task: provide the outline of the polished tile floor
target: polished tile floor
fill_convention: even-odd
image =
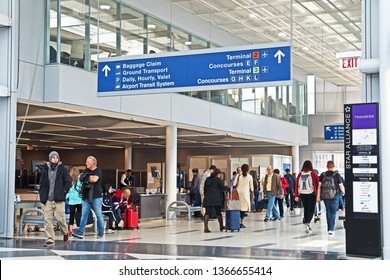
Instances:
[[[349,259],[345,253],[345,231],[341,222],[337,219],[336,224],[335,235],[329,236],[326,230],[325,214],[323,211],[320,224],[312,224],[313,234],[305,234],[302,222],[302,215],[289,211],[281,221],[263,222],[265,212],[259,213],[249,213],[244,222],[247,227],[237,232],[219,232],[217,220],[211,220],[209,226],[212,233],[203,233],[203,222],[198,217],[189,222],[184,215],[174,220],[157,219],[153,220],[142,220],[138,230],[125,230],[107,234],[99,240],[91,228],[87,229],[84,240],[73,238],[67,243],[63,242],[59,232],[56,244],[49,249],[43,247],[45,235],[42,229],[38,232],[29,232],[25,230],[22,237],[15,235],[15,239],[0,239],[0,259],[37,260],[55,259],[78,260],[122,260],[139,259],[143,260],[158,259],[217,259],[222,258],[278,260],[299,259],[321,260],[326,259],[334,260],[339,259]],[[340,216],[345,213],[339,212]]]

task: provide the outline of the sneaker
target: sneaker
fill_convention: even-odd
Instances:
[[[63,237],[63,241],[66,242],[69,240],[69,233],[65,234]]]
[[[264,220],[264,222],[268,222],[269,221],[266,217]]]
[[[116,230],[112,229],[107,229],[106,232],[107,234],[116,233]]]
[[[75,233],[74,231],[72,235],[77,238],[80,239],[84,239],[84,236],[83,235],[78,233],[78,232]]]
[[[310,225],[306,223],[304,224],[305,228],[305,233],[309,233],[311,228],[310,229]]]
[[[47,241],[42,245],[45,247],[50,247],[54,245],[55,243],[52,241]]]
[[[240,224],[240,228],[246,228],[246,226],[244,224]]]
[[[332,230],[328,231],[329,236],[330,235],[334,235],[334,231],[330,231]]]
[[[97,239],[99,239],[103,238],[104,235],[102,234],[103,235],[98,234],[97,237]]]
[[[123,228],[124,224],[123,220],[122,220],[118,223],[118,227],[119,227]]]
[[[312,227],[311,229],[310,224],[308,224],[308,233],[311,234],[312,232]]]

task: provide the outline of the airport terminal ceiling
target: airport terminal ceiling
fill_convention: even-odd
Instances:
[[[361,74],[358,70],[348,71],[339,69],[336,53],[350,51],[361,51],[361,0],[230,0],[172,0],[173,4],[181,7],[223,29],[230,33],[242,38],[244,42],[256,44],[285,41],[292,41],[293,64],[309,73],[340,86],[346,85],[357,86],[361,85]],[[293,20],[291,25],[291,15]]]
[[[79,107],[61,104],[30,104],[28,108],[26,103],[19,102],[17,111],[17,147],[22,150],[31,149],[35,150],[60,149],[97,149],[116,148],[120,149],[130,146],[134,148],[165,148],[167,123],[156,120],[149,120],[118,113],[100,111],[84,107]],[[179,148],[186,148],[227,147],[227,148],[280,146],[280,144],[250,137],[246,139],[244,135],[236,136],[222,132],[206,131],[202,128],[188,127],[178,124],[177,141]]]

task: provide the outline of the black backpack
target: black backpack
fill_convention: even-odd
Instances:
[[[321,191],[320,196],[321,194],[321,199],[325,200],[334,198],[337,192],[337,187],[335,183],[335,177],[336,173],[333,173],[330,175],[325,172],[326,173],[323,173],[324,176],[321,183]]]

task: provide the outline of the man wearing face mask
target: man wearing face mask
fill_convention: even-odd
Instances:
[[[54,217],[63,235],[63,241],[66,242],[69,238],[65,215],[65,201],[66,195],[72,185],[72,180],[68,171],[60,160],[59,154],[55,151],[52,151],[49,155],[49,162],[43,166],[39,183],[40,187],[39,191],[40,201],[44,206],[44,210],[45,214],[44,219],[44,228],[46,233],[47,239],[43,247],[52,247],[55,243],[55,233],[53,223]]]

